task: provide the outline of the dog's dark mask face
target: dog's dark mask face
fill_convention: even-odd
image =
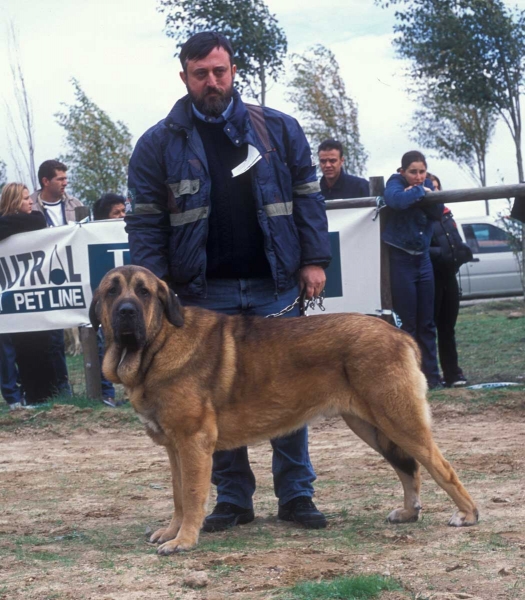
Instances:
[[[130,351],[136,351],[143,347],[146,341],[146,329],[143,316],[143,312],[140,305],[133,299],[126,298],[114,304],[111,316],[111,323],[115,343],[121,348],[125,348]]]
[[[109,272],[103,279],[94,296],[90,309],[90,320],[96,330],[102,322],[106,336],[110,337],[119,347],[132,351],[138,350],[151,341],[160,329],[164,318],[177,327],[183,327],[183,310],[177,297],[167,285],[145,269],[138,267],[120,267]]]

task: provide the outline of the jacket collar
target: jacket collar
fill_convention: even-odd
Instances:
[[[239,146],[244,143],[249,143],[258,147],[260,146],[252,130],[251,123],[249,122],[247,110],[242,100],[238,91],[234,88],[233,93],[233,107],[226,118],[225,131],[235,145]],[[169,129],[175,131],[185,130],[188,132],[194,129],[194,116],[190,97],[187,95],[177,101],[165,120],[165,126]]]

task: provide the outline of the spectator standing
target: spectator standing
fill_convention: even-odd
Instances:
[[[446,387],[461,387],[466,385],[467,381],[462,370],[459,366],[455,334],[455,327],[459,310],[461,293],[456,275],[460,267],[473,259],[472,251],[469,246],[462,241],[452,214],[449,208],[445,207],[440,221],[432,221],[433,233],[430,249],[430,256],[433,268],[435,285],[434,308],[434,313],[437,335],[439,359],[443,375],[443,382]],[[428,174],[436,190],[441,191],[442,187],[438,177]]]
[[[166,118],[146,132],[137,143],[129,165],[129,193],[134,212],[126,214],[132,262],[148,268],[171,285],[184,304],[198,306],[228,314],[265,315],[278,312],[296,299],[300,284],[309,298],[318,296],[324,288],[326,267],[331,257],[326,214],[307,140],[297,121],[289,116],[266,107],[245,105],[233,84],[236,69],[230,42],[220,34],[205,31],[192,36],[181,48],[182,79],[189,93],[179,100]],[[272,440],[274,488],[279,501],[279,519],[297,522],[309,528],[326,527],[326,519],[312,501],[315,474],[309,459],[307,429],[303,428],[289,436]],[[255,479],[249,463],[247,448],[214,453],[212,482],[217,486],[217,504],[204,523],[204,531],[218,531],[254,520],[252,496],[255,490]],[[288,316],[299,314],[297,306]]]
[[[123,218],[125,215],[125,205],[126,199],[121,195],[110,193],[106,193],[93,204],[93,216],[94,220],[106,220]],[[101,369],[101,377],[102,399],[103,403],[113,408],[121,406],[126,402],[115,400],[115,389],[112,383],[106,379]],[[105,348],[105,338],[101,327],[97,332],[97,341],[100,366],[102,364]]]
[[[22,394],[16,380],[19,374],[27,405],[40,404],[56,393],[58,383],[52,358],[52,339],[49,331],[15,333],[8,335],[0,335],[0,358],[2,362],[1,374],[2,392],[11,409],[16,409],[22,406]],[[9,183],[4,186],[0,199],[0,241],[15,234],[43,229],[47,226],[43,215],[32,211],[32,200],[26,186],[21,183]]]
[[[344,169],[343,145],[339,141],[332,139],[327,139],[320,144],[318,148],[318,154],[319,162],[323,175],[320,181],[321,192],[326,200],[358,198],[370,196],[369,187],[369,182],[365,179],[346,173]]]
[[[390,273],[393,308],[401,320],[403,329],[413,336],[417,341],[422,353],[422,367],[430,389],[437,389],[442,387],[437,359],[436,334],[434,319],[434,282],[433,271],[429,253],[433,221],[439,221],[443,212],[443,204],[424,206],[420,204],[426,193],[433,190],[432,182],[427,178],[427,164],[424,155],[416,150],[403,155],[399,172],[391,176],[387,182],[384,195],[384,199],[388,209],[385,228],[382,235],[383,241],[389,245]]]
[[[38,177],[41,188],[31,195],[33,202],[33,211],[43,213],[48,227],[62,226],[75,221],[75,207],[84,205],[79,200],[68,195],[65,190],[67,185],[67,166],[56,160],[45,160],[38,169]],[[64,331],[60,329],[51,331],[52,343],[52,352],[59,383],[59,392],[71,395],[71,388],[69,382],[65,352]]]

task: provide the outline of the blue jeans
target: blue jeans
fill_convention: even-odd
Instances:
[[[433,270],[428,251],[422,254],[413,255],[390,245],[389,249],[390,261],[390,274],[393,308],[402,320],[402,329],[411,335],[417,342],[422,354],[422,369],[427,379],[429,386],[434,386],[440,382],[440,376],[437,359],[436,336],[436,330],[434,320],[434,279]]]
[[[97,333],[97,343],[98,353],[101,370],[101,388],[103,397],[107,397],[113,399],[115,398],[115,389],[112,383],[106,379],[102,371],[102,365],[105,349],[105,340],[102,329],[100,327]]]
[[[22,391],[18,381],[18,370],[16,360],[16,352],[9,334],[0,334],[0,386],[1,394],[9,405],[22,402]]]
[[[182,304],[204,308],[229,315],[240,314],[248,316],[264,316],[278,312],[283,308],[292,304],[298,295],[296,286],[287,292],[276,294],[274,281],[270,279],[207,280],[207,297],[180,296]],[[303,496],[312,497],[314,492],[312,484],[316,478],[308,453],[308,433],[306,427],[288,436],[271,440],[273,451],[272,471],[274,480],[274,490],[281,506],[296,497]],[[243,508],[250,509],[253,505],[252,498],[256,488],[255,478],[250,466],[246,446],[233,450],[215,452],[213,458],[212,483],[217,486],[217,502],[229,502]],[[299,310],[296,306],[286,317],[299,316]]]

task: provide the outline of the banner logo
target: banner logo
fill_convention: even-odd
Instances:
[[[60,256],[57,245],[55,245],[49,256],[42,250],[0,257],[0,314],[21,314],[33,312],[60,310],[71,308],[85,308],[86,305],[82,285],[82,277],[75,269],[72,247],[68,245],[61,249],[64,255]]]

